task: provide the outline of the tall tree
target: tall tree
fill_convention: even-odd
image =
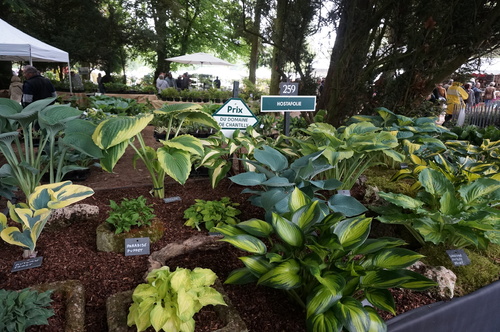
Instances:
[[[431,2],[387,0],[339,0],[334,2],[331,25],[338,24],[337,35],[333,49],[323,95],[319,102],[319,108],[329,111],[325,120],[337,126],[354,114],[371,111],[375,106],[384,106],[402,113],[423,101],[437,83],[451,75],[467,61],[484,55],[500,47],[500,5],[496,1],[478,0],[465,2],[458,0],[436,0]]]

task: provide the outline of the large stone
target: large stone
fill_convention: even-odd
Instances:
[[[456,281],[456,276],[453,271],[448,269],[443,266],[429,266],[420,261],[418,261],[408,268],[411,270],[417,272],[434,281],[438,283],[437,287],[431,289],[430,291],[435,291],[437,295],[444,299],[449,299],[453,298]]]
[[[127,319],[129,308],[132,303],[132,297],[133,289],[115,294],[109,297],[106,303],[108,331],[111,332],[133,332],[137,331],[136,326],[128,327],[127,324]],[[213,287],[222,294],[227,306],[217,305],[214,308],[218,316],[226,325],[222,328],[215,331],[216,332],[247,332],[248,330],[245,324],[232,304],[229,298],[225,292],[221,283],[217,278]]]
[[[97,206],[86,204],[75,204],[64,208],[53,210],[50,215],[47,226],[67,226],[73,223],[82,222],[92,220],[98,216],[99,212],[99,207]]]
[[[157,241],[164,235],[164,227],[162,221],[156,218],[155,218],[150,226],[144,226],[132,229],[128,232],[115,234],[111,224],[106,222],[99,225],[96,230],[96,235],[97,251],[123,253],[125,249],[125,238],[134,238],[149,237],[151,244]]]
[[[33,286],[32,289],[43,292],[50,290],[56,292],[60,292],[64,295],[66,310],[65,314],[66,322],[64,330],[66,332],[85,332],[85,293],[84,288],[80,281],[76,280],[66,280],[64,281],[60,281]]]

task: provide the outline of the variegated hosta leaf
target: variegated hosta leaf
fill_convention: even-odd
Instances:
[[[425,203],[421,201],[408,196],[403,194],[398,194],[382,192],[379,192],[380,197],[390,202],[391,203],[404,208],[414,210],[420,207]]]
[[[364,244],[359,247],[355,249],[354,254],[360,254],[364,255],[372,253],[380,250],[384,248],[391,248],[405,245],[407,243],[400,239],[396,238],[386,237],[374,239],[367,239]]]
[[[338,275],[331,275],[321,278],[321,284],[316,287],[313,291],[308,297],[307,308],[307,317],[314,315],[322,314],[333,306],[337,301],[341,299],[343,295],[342,292],[345,286],[345,280],[341,276],[337,274]]]
[[[428,288],[437,286],[437,283],[435,281],[431,280],[416,272],[404,269],[405,270],[400,270],[400,274],[406,276],[407,280],[403,281],[399,286],[399,287],[418,291],[422,291],[428,289]]]
[[[351,297],[344,297],[338,302],[334,305],[333,309],[335,316],[342,324],[348,331],[367,331],[369,326],[369,316],[360,302],[355,299]]]
[[[81,185],[75,185],[70,181],[64,181],[64,182],[42,185],[35,188],[34,192],[28,197],[29,206],[34,210],[44,209],[42,208],[57,209],[62,208],[84,199],[94,194],[94,192],[91,188]]]
[[[197,155],[202,156],[204,152],[202,144],[200,139],[190,135],[181,135],[167,141],[163,141],[164,146],[181,150],[186,151],[193,155]]]
[[[387,327],[385,321],[380,317],[375,309],[371,307],[367,306],[364,306],[365,310],[368,314],[369,318],[369,323],[370,325],[368,331],[371,332],[387,332]]]
[[[303,230],[306,231],[314,225],[319,222],[322,216],[320,209],[318,205],[320,201],[314,201],[312,204],[303,206],[292,215],[292,222],[297,225]]]
[[[473,204],[482,198],[484,198],[489,195],[500,190],[500,181],[484,178],[480,178],[472,183],[461,186],[458,191],[463,198],[467,204]],[[496,194],[497,198],[500,198],[500,195]]]
[[[124,141],[126,141],[138,134],[145,128],[154,117],[153,113],[148,115],[132,117],[117,117],[106,119],[97,126],[92,137],[95,143],[102,149],[107,149]]]
[[[252,219],[239,223],[235,226],[243,230],[251,235],[258,237],[267,237],[273,232],[273,228],[268,222],[258,219]]]
[[[158,148],[157,151],[158,160],[165,173],[169,175],[173,179],[179,183],[184,184],[188,178],[191,171],[192,164],[191,163],[191,156],[189,152],[173,148],[169,148],[165,147]]]
[[[234,270],[230,273],[228,277],[224,283],[227,284],[245,284],[254,283],[258,281],[258,277],[257,277],[252,273],[251,273],[249,269],[245,267],[246,268],[242,268]]]
[[[295,211],[296,211],[303,206],[311,202],[311,199],[306,195],[297,187],[295,187],[291,195],[289,202],[290,211],[294,212]]]
[[[124,141],[107,149],[102,152],[103,156],[100,160],[101,167],[108,172],[112,172],[114,167],[120,159],[124,154],[128,145],[128,141]]]
[[[304,243],[304,234],[300,228],[295,224],[289,221],[277,214],[273,212],[272,219],[272,223],[275,231],[280,238],[289,245],[296,247],[301,247]]]
[[[426,190],[428,192],[434,196],[439,196],[443,195],[446,191],[454,191],[453,184],[440,172],[429,168],[425,168],[419,175],[419,181]]]
[[[333,311],[330,310],[322,314],[317,315],[313,316],[307,318],[307,323],[308,331],[321,332],[342,332],[342,325],[336,317],[334,316]]]
[[[403,273],[404,270],[379,270],[375,271],[367,271],[365,275],[360,277],[360,283],[363,288],[376,288],[385,289],[399,286],[405,282],[411,280],[411,277]]]
[[[359,246],[364,243],[368,236],[370,231],[371,218],[367,218],[363,216],[358,217],[346,219],[338,223],[335,227],[334,232],[338,237],[340,243],[345,250],[350,250]]]
[[[394,299],[390,291],[386,289],[367,289],[365,292],[368,301],[373,305],[382,310],[388,311],[394,315],[396,314],[395,310],[395,306]]]
[[[440,201],[440,212],[446,215],[455,215],[459,213],[460,211],[460,201],[455,197],[454,193],[450,192],[446,192],[441,196]]]
[[[35,250],[36,244],[36,237],[34,240],[31,236],[31,232],[28,231],[21,233],[17,227],[8,227],[4,229],[0,232],[0,237],[6,242],[10,244],[15,245],[32,250]]]
[[[259,278],[258,284],[278,289],[288,290],[302,286],[302,278],[300,272],[300,263],[294,259],[290,259],[276,266],[265,274]]]
[[[253,236],[245,234],[233,236],[228,237],[224,237],[221,241],[227,242],[240,249],[254,254],[258,254],[263,255],[267,253],[267,248],[265,244],[259,239]]]
[[[274,265],[270,263],[266,257],[259,255],[254,255],[252,256],[246,256],[240,257],[240,259],[250,271],[253,274],[258,277],[262,276],[263,275],[269,271],[274,267]]]
[[[209,174],[211,181],[212,188],[215,188],[222,179],[226,177],[227,172],[231,169],[232,165],[225,160],[224,159],[220,159],[215,163],[214,163],[213,167],[209,168]]]
[[[402,248],[391,248],[381,250],[372,256],[370,258],[366,263],[373,266],[385,269],[392,269],[403,268],[409,266],[414,263],[420,259],[425,256],[416,253],[410,250]]]

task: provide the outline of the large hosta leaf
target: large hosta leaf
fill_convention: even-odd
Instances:
[[[367,211],[366,207],[353,197],[337,194],[330,197],[328,201],[328,205],[333,211],[342,213],[347,217],[351,217],[359,215]]]
[[[251,219],[246,221],[238,223],[236,227],[241,229],[250,234],[257,237],[268,237],[273,231],[273,227],[268,223],[262,220],[258,219]]]
[[[279,289],[289,290],[295,288],[300,287],[302,282],[302,278],[300,274],[300,263],[294,259],[290,259],[278,265],[259,278],[258,284],[274,288]]]
[[[182,135],[171,139],[167,141],[163,141],[163,145],[167,147],[174,148],[180,150],[186,151],[194,155],[202,156],[204,152],[202,142],[197,138],[193,136],[189,135]]]
[[[335,316],[342,324],[348,331],[352,332],[363,331],[367,331],[369,326],[369,316],[360,302],[355,299],[351,297],[344,297],[341,301],[337,302],[333,308]]]
[[[192,164],[191,163],[191,157],[190,153],[186,151],[173,148],[162,147],[157,150],[158,160],[161,166],[166,173],[167,174],[176,181],[181,184],[184,184],[188,178],[191,171]]]
[[[268,166],[271,170],[276,171],[280,171],[288,167],[288,161],[286,157],[277,150],[266,145],[264,145],[262,150],[260,149],[255,150],[254,154],[254,158],[261,163]]]
[[[402,248],[391,248],[389,249],[384,249],[378,252],[367,261],[367,265],[368,264],[373,267],[377,267],[385,269],[394,269],[407,267],[420,259],[425,256],[416,253],[410,250]]]
[[[345,250],[349,250],[357,247],[364,243],[367,238],[370,231],[371,218],[366,218],[363,216],[354,218],[346,219],[338,223],[335,227],[334,232],[338,237],[340,243]]]
[[[240,257],[240,259],[250,271],[254,275],[259,277],[263,275],[269,271],[273,268],[273,264],[269,263],[268,259],[267,259],[263,256],[258,255],[255,255],[251,256],[246,256]]]
[[[390,291],[386,289],[367,289],[365,293],[368,301],[373,305],[382,310],[388,311],[394,315],[396,314],[395,310],[395,306],[394,299]]]
[[[106,119],[97,126],[92,137],[95,143],[102,149],[107,149],[124,141],[126,141],[138,134],[145,128],[154,117],[153,113],[148,115],[133,117],[125,117],[123,116]]]
[[[461,195],[467,204],[472,204],[481,199],[495,192],[496,199],[500,198],[499,190],[500,192],[500,181],[485,178],[481,178],[471,183],[463,186],[458,190]]]
[[[307,317],[314,315],[322,314],[332,307],[336,302],[342,298],[342,292],[344,288],[345,284],[345,280],[339,275],[329,275],[322,279],[322,284],[321,284],[315,288],[308,298],[307,307]]]
[[[233,236],[225,237],[219,241],[225,241],[240,249],[254,254],[258,254],[263,255],[267,253],[267,248],[265,244],[259,239],[253,236],[245,234]]]
[[[453,184],[447,179],[445,175],[438,171],[428,168],[421,171],[418,177],[419,181],[426,191],[435,196],[442,196],[445,192],[454,190]]]
[[[275,230],[279,237],[288,244],[295,247],[301,247],[304,242],[304,234],[299,226],[289,221],[277,214],[273,212],[272,219],[272,223]]]
[[[380,197],[398,206],[408,209],[416,209],[420,207],[425,203],[421,201],[405,195],[403,194],[397,194],[391,193],[379,192]]]
[[[245,284],[254,283],[258,281],[258,277],[257,277],[252,273],[251,273],[249,269],[245,267],[246,268],[242,268],[234,270],[230,273],[228,277],[224,283],[227,284]]]
[[[244,172],[246,173],[241,173],[231,177],[229,179],[233,182],[239,185],[246,186],[250,186],[261,185],[263,182],[267,180],[266,176],[265,175],[261,173],[251,172]]]
[[[307,318],[307,323],[308,331],[323,332],[342,332],[342,325],[338,319],[334,316],[333,311],[328,311],[322,314],[312,316]]]

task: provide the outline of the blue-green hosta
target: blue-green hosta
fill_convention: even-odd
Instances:
[[[38,186],[28,198],[26,204],[22,203],[15,205],[9,203],[9,215],[12,220],[22,225],[21,229],[7,224],[7,217],[2,213],[0,213],[0,235],[3,240],[10,244],[19,246],[29,251],[29,255],[35,255],[36,242],[49,218],[52,210],[65,207],[82,200],[94,194],[92,189],[85,186],[72,184],[70,181],[63,182]]]
[[[295,188],[288,203],[290,212],[282,215],[273,212],[271,223],[261,220],[253,219],[234,225],[227,225],[215,229],[224,235],[223,240],[240,249],[249,252],[248,256],[240,257],[245,267],[232,272],[225,283],[244,284],[253,282],[257,284],[287,291],[297,302],[305,308],[308,330],[317,332],[346,330],[354,332],[369,331],[386,331],[385,324],[372,307],[365,306],[360,302],[366,299],[375,307],[394,313],[394,301],[388,289],[398,287],[416,290],[424,290],[436,284],[420,274],[404,269],[424,256],[406,249],[397,248],[405,243],[401,240],[392,238],[368,239],[371,223],[371,218],[360,216],[345,219],[339,212],[325,216],[320,210],[318,201],[313,201],[299,189]]]
[[[174,332],[192,332],[195,328],[194,314],[207,305],[226,305],[221,294],[212,287],[217,277],[214,272],[208,269],[197,268],[190,270],[178,267],[175,271],[171,272],[168,266],[149,272],[147,279],[148,283],[138,285],[132,295],[133,303],[129,309],[127,320],[129,326],[136,325],[138,331],[143,331],[151,326],[157,331]]]
[[[253,166],[255,170],[239,174],[230,178],[230,180],[240,185],[252,187],[244,190],[243,192],[252,194],[250,199],[254,205],[264,208],[267,212],[266,219],[270,219],[270,212],[284,213],[288,211],[291,194],[295,188],[299,188],[311,198],[319,200],[319,206],[325,215],[331,209],[336,212],[340,212],[347,216],[353,216],[358,215],[366,211],[365,207],[353,197],[336,194],[328,198],[323,197],[320,192],[338,189],[343,184],[334,178],[325,180],[317,179],[318,175],[333,167],[326,159],[322,157],[323,151],[318,151],[300,158],[290,164],[283,153],[268,146],[263,146],[262,149],[256,149],[253,154],[254,160],[243,160]]]
[[[373,209],[381,215],[377,219],[384,223],[401,224],[405,225],[421,243],[430,242],[436,244],[443,243],[457,247],[473,246],[483,248],[490,242],[500,245],[500,211],[498,207],[500,200],[500,181],[489,178],[481,178],[461,185],[457,188],[442,172],[429,168],[425,168],[419,173],[418,177],[421,189],[415,198],[406,195],[380,192],[380,196],[392,204],[388,207],[374,207]]]

